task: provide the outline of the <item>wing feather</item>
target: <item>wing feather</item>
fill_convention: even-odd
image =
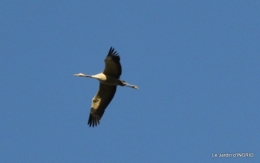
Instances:
[[[90,127],[93,127],[98,125],[101,118],[104,113],[106,108],[109,104],[113,98],[116,91],[116,86],[105,85],[105,84],[100,83],[99,90],[97,94],[96,94],[92,100],[92,102],[90,114],[89,118],[88,123]]]
[[[109,51],[107,56],[104,61],[105,61],[105,68],[103,72],[106,75],[114,77],[119,78],[122,72],[122,68],[120,62],[120,57],[116,51],[111,47]]]

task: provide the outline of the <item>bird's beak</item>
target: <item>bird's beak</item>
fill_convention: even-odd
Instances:
[[[80,76],[78,77],[83,76],[85,75],[82,73],[77,73],[79,74],[74,74],[74,76]]]

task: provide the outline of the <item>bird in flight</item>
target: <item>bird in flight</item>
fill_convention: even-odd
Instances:
[[[125,81],[120,79],[120,76],[122,72],[122,68],[120,62],[120,57],[116,51],[111,47],[109,50],[108,54],[105,59],[105,68],[103,72],[95,75],[87,75],[82,73],[74,74],[76,76],[81,77],[85,77],[94,78],[98,80],[99,80],[99,89],[97,93],[93,98],[89,117],[88,124],[90,127],[94,127],[98,125],[101,118],[104,113],[106,108],[109,104],[113,98],[114,96],[118,85],[123,86],[132,87],[130,88],[138,89],[138,87],[137,86],[126,83]]]

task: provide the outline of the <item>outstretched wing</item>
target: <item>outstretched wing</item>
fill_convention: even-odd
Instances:
[[[105,68],[103,72],[106,75],[118,78],[120,77],[122,70],[120,62],[120,57],[116,51],[113,50],[115,49],[111,47],[109,51],[107,56],[104,61],[105,61]]]
[[[97,94],[96,94],[92,100],[92,102],[90,114],[88,122],[88,125],[93,127],[98,125],[100,120],[102,116],[105,111],[106,108],[109,104],[113,98],[116,91],[116,86],[105,85],[105,84],[100,83],[99,90]]]

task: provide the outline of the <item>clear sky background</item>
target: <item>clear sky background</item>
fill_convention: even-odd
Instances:
[[[0,5],[0,75],[0,100],[0,163],[48,163],[52,162],[73,163],[89,162],[106,163],[145,163],[174,162],[178,163],[193,162],[249,163],[260,161],[260,133],[259,129],[260,99],[260,1],[255,0],[185,1],[156,1],[152,0],[134,1],[91,1],[87,0],[71,1],[37,1],[33,0],[21,1],[1,0]],[[105,58],[111,45],[120,53],[123,70],[122,79],[128,82],[139,86],[139,91],[129,88],[119,87],[113,100],[107,108],[99,126],[95,128],[88,127],[87,123],[89,115],[91,100],[96,93],[99,85],[95,79],[81,78],[72,75],[76,73],[96,74],[103,71]],[[213,158],[212,154],[254,153],[252,158]]]

